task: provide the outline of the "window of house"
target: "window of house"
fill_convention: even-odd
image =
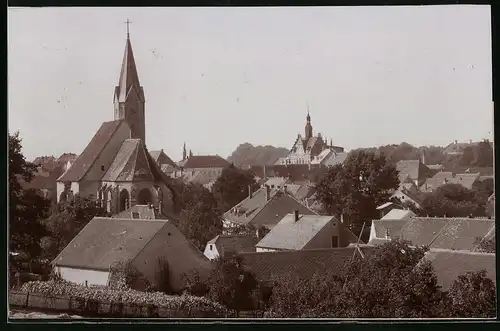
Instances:
[[[332,248],[334,248],[338,247],[338,236],[332,236]]]
[[[103,165],[101,165],[101,171],[104,171],[105,170],[105,166]]]
[[[139,213],[135,212],[133,212],[132,215],[133,219],[139,219],[140,217],[139,218]]]
[[[214,245],[210,244],[209,249],[212,250],[213,250],[213,246]]]

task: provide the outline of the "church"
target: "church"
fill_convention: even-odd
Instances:
[[[290,152],[287,156],[279,159],[275,164],[278,165],[303,164],[321,164],[323,160],[325,160],[339,153],[343,153],[345,148],[333,145],[331,139],[328,145],[326,138],[325,140],[319,132],[317,136],[313,136],[313,129],[310,115],[308,110],[306,118],[305,135],[298,134]]]
[[[71,195],[76,194],[84,197],[93,196],[109,213],[115,214],[137,205],[152,205],[161,213],[167,215],[174,209],[175,193],[170,179],[161,170],[159,166],[146,147],[145,102],[144,90],[140,83],[132,49],[129,32],[127,31],[126,45],[118,84],[114,90],[114,121],[104,122],[84,150],[73,163],[57,180],[57,202],[66,199]]]

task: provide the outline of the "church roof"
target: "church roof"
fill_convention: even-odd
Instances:
[[[123,60],[120,74],[119,83],[115,90],[115,97],[118,97],[118,102],[125,102],[130,91],[134,85],[139,94],[140,101],[143,102],[145,101],[143,89],[140,85],[136,66],[131,44],[129,36],[127,38],[126,45]]]
[[[85,176],[93,164],[118,128],[124,121],[118,120],[116,121],[104,122],[99,129],[85,149],[78,157],[71,166],[57,181],[64,182],[78,182]]]
[[[139,180],[150,181],[154,181],[155,177],[152,172],[150,163],[148,160],[147,153],[140,139],[126,139],[122,144],[113,162],[101,180],[106,181],[135,181]]]

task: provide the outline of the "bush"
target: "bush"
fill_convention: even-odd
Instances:
[[[224,316],[229,313],[227,309],[219,304],[204,298],[197,297],[189,295],[174,296],[165,294],[160,292],[142,292],[130,289],[123,290],[100,286],[91,286],[87,287],[64,281],[49,280],[45,282],[41,281],[34,281],[23,284],[20,291],[25,292],[44,294],[51,297],[58,296],[63,296],[71,297],[82,300],[90,300],[105,303],[150,306],[158,307],[176,310],[196,310],[211,314],[218,316]]]

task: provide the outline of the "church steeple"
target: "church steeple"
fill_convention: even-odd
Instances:
[[[184,141],[183,150],[183,154],[182,161],[186,160],[187,158],[186,144]]]
[[[313,131],[311,123],[311,118],[309,112],[309,106],[308,109],[307,116],[306,118],[307,122],[305,128],[305,139],[308,140],[313,136]]]
[[[131,22],[127,20],[127,36],[125,48],[118,85],[115,88],[114,100],[115,110],[115,120],[121,119],[127,121],[131,130],[131,138],[138,138],[145,141],[145,100],[143,88],[140,83],[131,44],[128,25]]]

